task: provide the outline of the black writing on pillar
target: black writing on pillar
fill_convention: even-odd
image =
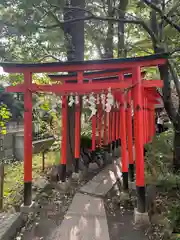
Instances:
[[[140,111],[141,109],[140,105],[137,105],[136,107],[136,111]]]
[[[128,102],[127,107],[128,108],[132,107],[131,106]]]
[[[124,107],[124,103],[122,103],[121,102],[120,107]]]

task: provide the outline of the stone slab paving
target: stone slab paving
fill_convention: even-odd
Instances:
[[[9,240],[13,238],[16,233],[18,228],[22,225],[25,220],[25,216],[21,213],[15,213],[11,214],[1,213],[0,216],[0,240]]]
[[[109,234],[106,213],[104,205],[103,199],[99,198],[98,195],[102,197],[106,195],[116,182],[116,177],[114,173],[115,167],[113,163],[103,170],[90,181],[81,188],[79,193],[76,193],[66,215],[65,216],[63,221],[60,226],[55,229],[49,237],[48,240],[109,240]]]
[[[70,207],[60,227],[56,228],[48,239],[49,240],[109,240],[109,235],[106,214],[103,201],[102,199],[79,193],[77,193],[74,198]]]
[[[81,192],[94,195],[104,197],[107,193],[113,186],[116,182],[116,177],[114,172],[115,170],[114,164],[112,164],[108,166],[103,170],[96,176],[90,181],[81,188],[80,191]]]

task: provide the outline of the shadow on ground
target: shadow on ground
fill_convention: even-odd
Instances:
[[[109,230],[110,240],[148,240],[149,238],[146,234],[146,229],[140,229],[136,227],[135,226],[133,222],[134,218],[133,219],[134,213],[134,207],[132,201],[126,200],[128,201],[121,202],[119,201],[120,197],[120,193],[119,188],[117,183],[109,192],[106,196],[104,202],[106,211]]]

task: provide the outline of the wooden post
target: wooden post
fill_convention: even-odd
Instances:
[[[134,103],[135,123],[136,127],[135,134],[135,143],[136,163],[136,178],[137,198],[137,208],[138,212],[143,213],[144,213],[146,209],[145,206],[145,191],[144,170],[144,153],[143,142],[144,144],[143,137],[143,101],[142,90],[141,75],[141,71],[140,67],[138,67],[134,69],[133,74],[133,81],[135,85],[133,99],[134,97]]]
[[[107,136],[108,138],[107,133],[107,117],[108,115],[106,111],[104,111],[104,133],[103,137],[104,139],[103,143],[105,147],[107,146],[108,142]]]
[[[3,208],[3,204],[4,190],[4,163],[1,163],[0,166],[0,210],[4,209]]]
[[[93,115],[92,118],[92,154],[96,149],[96,115]]]
[[[68,101],[66,96],[63,96],[62,99],[62,135],[61,152],[61,157],[59,169],[60,180],[63,182],[67,181],[66,180],[66,172],[67,156],[67,108],[68,106],[67,101]]]
[[[128,145],[128,149],[129,165],[129,173],[130,181],[133,182],[134,180],[134,167],[133,150],[133,142],[132,125],[132,114],[131,97],[131,91],[128,91],[127,96],[127,129]]]
[[[120,96],[120,119],[121,117],[120,126],[121,142],[121,146],[122,164],[122,169],[123,187],[124,191],[127,191],[128,189],[128,167],[127,150],[126,132],[126,117],[125,102],[125,98],[124,93],[121,93]]]
[[[102,137],[101,139],[102,127],[102,111],[101,104],[99,104],[98,109],[98,115],[97,113],[98,117],[98,143],[99,147],[101,147],[101,143]]]
[[[148,143],[148,133],[149,123],[148,114],[147,103],[147,99],[145,95],[145,130],[146,136],[145,134],[146,138],[145,140],[147,141],[144,143]]]
[[[108,149],[109,151],[107,152],[111,153],[112,145],[112,120],[111,122],[112,118],[112,109],[108,114],[108,140],[109,138]]]
[[[24,93],[24,206],[30,206],[32,201],[32,92],[28,89],[31,85],[32,81],[32,73],[31,73],[27,71],[27,72],[24,73],[24,84],[26,87],[26,89]]]
[[[114,153],[115,145],[115,109],[113,106],[112,115],[112,149]]]
[[[146,110],[145,97],[143,93],[143,130],[144,128],[143,135],[143,139],[145,145],[146,143],[146,113],[145,112]],[[144,91],[143,92],[144,94]]]
[[[79,166],[80,150],[80,139],[81,121],[80,104],[80,102],[79,103],[79,104],[76,104],[75,109],[75,173],[78,173],[79,171]],[[79,102],[80,100],[79,96],[78,98]]]
[[[116,134],[116,147],[118,150],[119,144],[119,110],[117,106],[116,111],[116,130],[115,128]]]

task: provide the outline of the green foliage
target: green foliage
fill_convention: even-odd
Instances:
[[[11,114],[8,109],[7,106],[8,105],[6,105],[2,103],[1,102],[0,109],[0,120],[1,134],[5,135],[7,132],[6,128],[6,124],[7,124],[10,118]]]
[[[147,183],[152,181],[157,184],[161,186],[166,185],[166,186],[169,184],[170,189],[176,181],[175,177],[172,172],[173,152],[173,139],[174,133],[172,128],[169,129],[169,130],[159,135],[155,136],[152,142],[152,143],[146,145],[145,147],[147,151],[146,154],[145,161],[146,175],[146,179]]]
[[[173,202],[173,203],[170,208],[169,211],[168,217],[171,222],[173,227],[173,231],[176,233],[180,233],[180,206],[179,202],[175,202],[177,201]]]

